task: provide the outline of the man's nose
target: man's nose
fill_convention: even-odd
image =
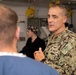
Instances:
[[[52,16],[51,18],[50,16],[48,19],[48,22],[52,22],[53,20]]]

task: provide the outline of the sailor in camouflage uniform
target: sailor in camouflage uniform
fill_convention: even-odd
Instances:
[[[69,30],[65,27],[65,23],[67,19],[67,12],[66,8],[62,5],[54,5],[50,7],[48,14],[48,27],[51,32],[52,32],[51,36],[49,36],[48,41],[48,43],[45,50],[44,49],[44,53],[43,54],[40,48],[40,50],[35,52],[34,55],[35,59],[38,61],[43,61],[44,63],[49,65],[50,66],[51,66],[57,70],[60,74],[61,75],[76,75],[76,34],[73,32]]]
[[[59,36],[54,37],[54,35],[52,35],[49,37],[47,46],[44,52],[46,59],[45,63],[49,64],[48,65],[53,67],[53,68],[57,69],[58,72],[62,74],[60,75],[76,75],[76,35],[72,32],[67,29],[64,30],[66,31],[64,31],[60,34],[59,35]]]

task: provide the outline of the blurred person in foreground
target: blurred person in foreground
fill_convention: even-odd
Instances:
[[[19,35],[20,29],[21,28],[17,27],[17,23],[18,17],[16,13],[11,9],[7,6],[5,5],[0,4],[0,75],[58,75],[58,73],[54,69],[49,67],[49,66],[46,65],[41,63],[29,58],[26,56],[20,53],[17,53],[17,48],[16,46],[18,45],[16,45],[19,38]]]
[[[38,36],[38,30],[39,32],[38,27],[32,25],[28,25],[27,28],[26,33],[28,38],[26,44],[20,52],[21,53],[25,54],[29,57],[34,59],[34,52],[38,50],[40,46],[42,49],[43,52],[46,46],[45,45],[45,41]]]
[[[53,32],[52,33],[50,37],[49,35],[48,42],[48,43],[44,51],[44,54],[41,49],[41,47],[38,52],[37,50],[34,54],[35,60],[45,62],[43,63],[47,64],[52,67],[56,69],[60,74],[61,75],[76,75],[76,34],[73,32],[67,29],[69,28],[65,27],[65,24],[67,20],[67,11],[65,6],[63,5],[54,5],[56,4],[52,5],[49,9],[48,14],[48,25],[49,31]]]

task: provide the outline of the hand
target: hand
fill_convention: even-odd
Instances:
[[[39,48],[39,51],[35,51],[34,54],[34,56],[35,60],[40,61],[43,59],[45,59],[45,57],[43,53],[41,48]]]

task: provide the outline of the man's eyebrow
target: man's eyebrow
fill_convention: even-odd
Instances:
[[[46,16],[51,16],[49,14]]]
[[[54,15],[51,16],[58,16],[56,15],[52,14]]]
[[[57,18],[57,15],[53,15],[55,14],[51,15],[52,16],[56,16]],[[49,13],[47,16],[50,17]]]
[[[50,17],[50,14],[48,14],[47,17]]]

